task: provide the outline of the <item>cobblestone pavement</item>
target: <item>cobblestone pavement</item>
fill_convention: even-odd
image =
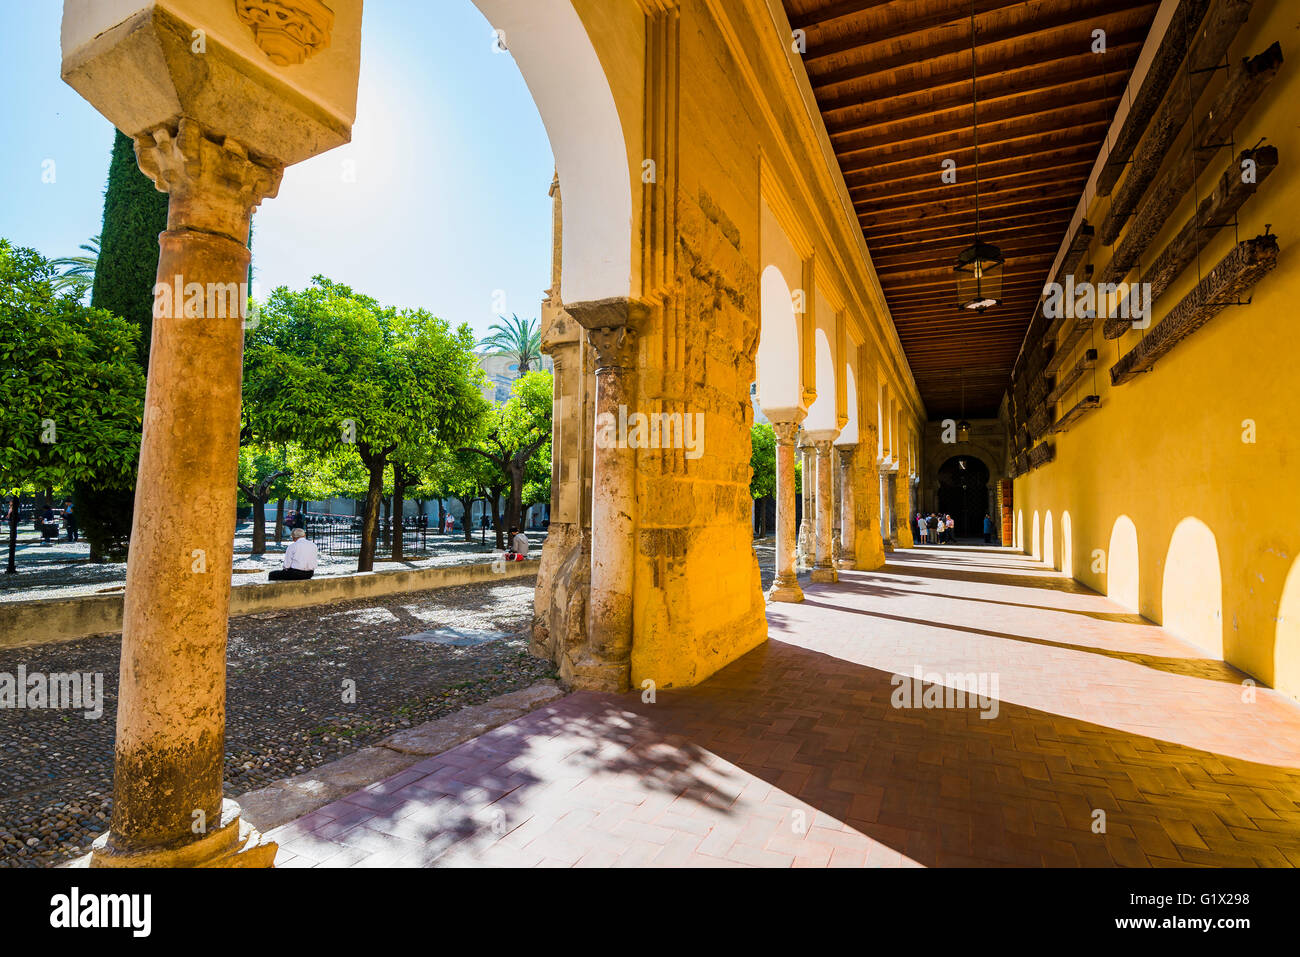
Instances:
[[[526,652],[536,579],[522,578],[496,584],[477,584],[243,617],[231,621],[229,651],[226,793],[233,796],[346,755],[399,729],[425,722],[550,676],[550,665]],[[0,866],[47,864],[75,856],[106,828],[109,815],[120,639],[112,637],[0,651],[0,672],[87,672],[103,673],[103,717],[88,721],[81,712],[0,709]],[[471,647],[455,647],[397,638],[443,626],[508,633],[508,637]],[[343,703],[344,680],[355,681],[356,704]]]
[[[843,572],[839,584],[807,585],[803,604],[768,605],[769,641],[693,689],[660,690],[652,703],[639,696],[576,693],[267,833],[281,844],[277,866],[1207,866],[1300,866],[1300,707],[1277,692],[1243,685],[1243,674],[1025,556],[996,548],[932,548],[895,551],[880,572]],[[959,701],[952,693],[966,673],[998,680],[985,703]]]

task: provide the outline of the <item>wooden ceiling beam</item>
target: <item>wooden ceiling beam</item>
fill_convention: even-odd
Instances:
[[[1028,119],[1038,131],[1068,128],[1091,112],[1099,118],[1109,117],[1120,98],[1117,84],[1106,84],[1099,77],[1036,91],[1037,95],[1014,96],[980,106],[980,125]],[[971,128],[974,121],[973,105],[968,103],[931,115],[921,115],[908,120],[843,126],[829,131],[832,145],[838,155],[885,144],[923,140]]]
[[[1048,170],[1057,170],[1085,163],[1091,165],[1096,157],[1095,142],[1062,149],[1050,149],[994,161],[985,160],[981,155],[980,170],[981,187],[986,182],[993,183],[1007,177]],[[964,163],[955,157],[945,158],[954,160],[957,184],[946,184],[941,179],[944,169],[939,162],[920,173],[891,180],[866,183],[846,182],[851,197],[856,201],[868,201],[878,198],[902,198],[931,189],[974,181],[973,152],[969,162]]]
[[[1117,93],[1130,71],[1130,60],[1110,57],[1100,63],[1097,55],[1086,53],[1069,61],[1040,63],[1036,70],[1005,76],[981,77],[979,96],[980,109],[994,115],[999,102],[1015,97],[1031,97],[1040,92],[1057,91],[1076,85],[1092,84],[1104,94],[1113,87]],[[965,85],[950,86],[941,93],[916,94],[909,97],[878,100],[857,104],[857,112],[834,122],[827,120],[828,131],[832,136],[900,123],[910,118],[963,108],[972,102],[969,76]],[[1124,48],[1131,52],[1135,47]]]
[[[1085,7],[1040,4],[1035,7],[1025,4],[1029,12],[1029,19],[1016,19],[980,30],[977,23],[976,48],[1057,31],[1077,24],[1086,26],[1089,33],[1111,15],[1137,10],[1154,10],[1155,4],[1136,3],[1131,0],[1095,0]],[[898,69],[969,50],[971,41],[968,28],[927,46],[917,43],[902,45],[901,49],[883,56],[875,55],[880,51],[868,50],[886,39],[872,32],[867,43],[859,42],[846,49],[862,49],[863,60],[820,73],[810,70],[810,81],[815,91],[880,74],[888,74]],[[829,46],[812,42],[805,57],[806,64],[833,54],[821,52]],[[969,19],[968,7],[963,16]]]
[[[968,227],[973,228],[974,202],[965,196],[946,200],[935,201],[901,210],[885,209],[870,213],[859,213],[859,221],[865,231],[880,225],[905,221],[921,225],[931,218],[959,215],[969,215]],[[1079,196],[1085,183],[1081,176],[1071,180],[1062,181],[1051,186],[1043,185],[1004,190],[992,196],[981,195],[981,220],[985,209],[996,211],[999,207],[1016,206]]]
[[[950,23],[969,23],[972,12],[971,5],[944,3],[921,15],[904,16],[887,25],[875,25],[870,28],[871,43],[880,43],[937,28]],[[833,20],[852,16],[883,6],[878,0],[845,0],[813,13],[798,17],[791,24],[794,29],[807,29],[823,26]],[[1024,0],[974,0],[974,12],[977,19],[976,35],[978,40],[978,16],[998,10],[1021,5]],[[969,26],[966,32],[969,47]]]
[[[981,206],[1002,196],[1032,187],[1057,184],[1063,181],[1084,184],[1094,162],[1085,159],[1066,165],[1027,169],[986,179],[981,175],[979,183],[979,194]],[[975,189],[975,182],[973,178],[950,185],[939,185],[928,190],[873,198],[854,197],[854,206],[860,216],[881,212],[921,208],[950,197],[955,193],[964,194],[973,209]]]

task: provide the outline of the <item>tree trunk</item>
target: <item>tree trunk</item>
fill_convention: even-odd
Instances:
[[[438,501],[438,520],[437,531],[441,534],[445,528],[445,521],[446,511],[444,501],[440,498]]]
[[[496,548],[505,549],[505,529],[502,523],[502,517],[500,505],[503,489],[499,487],[490,490],[490,500],[496,539]]]
[[[407,480],[406,471],[400,466],[394,465],[394,493],[392,498],[393,504],[391,513],[392,523],[392,550],[391,555],[394,560],[401,560],[404,556],[403,530],[404,508],[404,496]]]
[[[8,558],[6,574],[17,574],[16,563],[16,545],[19,523],[17,506],[15,501],[11,506],[11,511],[8,516],[8,529],[9,533],[8,552]]]
[[[362,458],[368,469],[369,478],[362,522],[360,555],[358,561],[358,572],[373,571],[381,504],[383,497],[383,477],[387,462],[385,454],[368,453],[362,452]]]
[[[277,510],[275,526],[275,541],[277,545],[282,544],[284,527],[285,505],[286,499],[282,497],[277,500]]]
[[[252,555],[261,555],[265,553],[266,547],[265,506],[268,500],[267,498],[253,498],[251,496],[253,505],[253,515]]]
[[[473,530],[471,524],[472,506],[477,497],[473,496],[468,497],[460,496],[456,496],[457,501],[462,505],[464,518],[463,523],[463,527],[464,541],[468,542],[472,541]]]

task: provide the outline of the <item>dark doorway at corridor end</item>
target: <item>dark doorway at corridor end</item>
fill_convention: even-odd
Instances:
[[[980,459],[970,455],[961,455],[947,459],[938,471],[938,507],[941,512],[951,515],[955,522],[955,531],[959,537],[983,536],[983,519],[989,507],[988,487],[990,478],[988,469]]]

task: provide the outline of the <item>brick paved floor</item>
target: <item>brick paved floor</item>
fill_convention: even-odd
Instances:
[[[659,691],[655,704],[638,697],[577,693],[270,833],[281,842],[280,866],[573,866],[1300,865],[1300,707],[1268,689],[1256,689],[1252,702],[1242,674],[1022,555],[980,548],[896,552],[882,572],[845,574],[838,585],[808,586],[803,605],[769,605],[770,641],[695,689]],[[924,687],[911,678],[917,666],[927,674],[981,673],[997,682],[995,717],[984,718],[977,707],[894,708],[890,696]]]

